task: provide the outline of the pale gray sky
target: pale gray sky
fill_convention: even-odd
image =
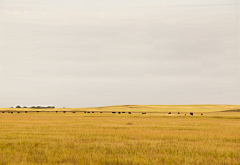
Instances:
[[[81,1],[75,0],[43,0],[39,1],[27,0],[0,0],[0,107],[8,107],[18,105],[54,105],[58,107],[86,107],[129,104],[240,104],[240,58],[239,49],[240,45],[239,38],[239,1],[233,0],[137,0],[124,0],[120,1],[104,0],[85,0]]]

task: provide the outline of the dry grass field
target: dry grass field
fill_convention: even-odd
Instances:
[[[194,105],[189,106],[132,106],[133,108],[129,108],[129,106],[123,106],[81,109],[71,109],[65,108],[66,111],[83,111],[88,110],[96,113],[70,112],[42,112],[38,113],[34,112],[22,113],[0,113],[0,164],[93,164],[171,164],[240,164],[240,112],[236,110],[240,108],[240,106],[228,105]],[[105,113],[115,111],[147,112],[147,114],[135,113],[130,114],[124,113],[119,114]],[[194,112],[193,116],[189,115],[189,111]],[[221,112],[219,111],[232,110],[232,111]],[[165,113],[171,111],[172,114]],[[5,110],[9,109],[0,109],[0,111]],[[101,113],[96,111],[104,111]],[[63,109],[56,109],[60,111]],[[10,109],[12,111],[16,109]]]

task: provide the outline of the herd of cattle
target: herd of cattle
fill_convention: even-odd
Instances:
[[[57,112],[55,113],[62,112],[64,113],[69,112],[75,113],[78,112],[90,113],[94,113],[97,111],[29,111],[30,112],[38,112],[36,113],[43,112]],[[12,113],[10,114],[17,113],[28,113],[28,111],[7,111],[2,111],[2,113]],[[111,113],[114,114],[122,114],[120,113],[126,114],[124,113],[128,114],[132,114],[132,112],[113,112]],[[142,114],[146,114],[146,112],[141,112]],[[193,115],[193,112],[190,112],[190,115]],[[170,115],[173,113],[169,112],[168,114]],[[112,112],[104,112],[105,113],[110,113]],[[103,112],[99,112],[99,113],[103,113]],[[180,114],[180,112],[177,113]],[[203,115],[203,113],[200,114]],[[185,115],[186,117],[186,114]]]

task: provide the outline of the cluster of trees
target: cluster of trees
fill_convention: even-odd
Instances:
[[[27,108],[40,109],[48,109],[55,108],[55,106],[33,106],[29,107],[23,106],[22,107],[19,105],[17,105],[16,108]]]

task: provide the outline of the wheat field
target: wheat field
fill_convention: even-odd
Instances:
[[[137,112],[142,112],[143,108],[147,114],[136,113],[126,114],[98,113],[97,110],[112,111],[124,110],[125,106],[93,108],[87,110],[96,110],[96,113],[87,113],[79,112],[73,113],[67,111],[80,109],[66,109],[67,113],[58,112],[22,113],[0,113],[0,164],[87,164],[91,165],[100,164],[183,164],[240,164],[240,112],[237,110],[239,106],[228,106],[223,109],[216,105],[212,106],[212,109],[205,105],[202,112],[198,105],[194,111],[194,105],[185,109],[175,106],[171,114],[165,113],[170,110],[155,112],[156,108],[151,109],[146,106],[138,106],[142,109],[132,108]],[[188,111],[194,112],[193,116],[189,115]],[[229,111],[230,107],[235,107],[235,110]],[[165,109],[168,107],[161,107]]]

